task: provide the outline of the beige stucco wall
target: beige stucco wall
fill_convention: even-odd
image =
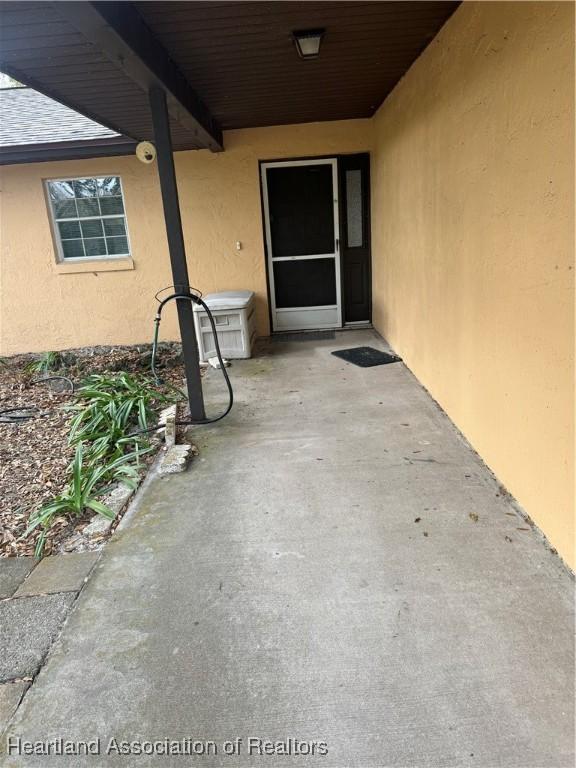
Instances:
[[[574,7],[571,3],[465,2],[388,98],[374,119],[227,132],[225,153],[177,153],[176,160],[191,281],[205,292],[246,287],[257,292],[258,332],[268,334],[266,284],[257,160],[372,151],[373,205],[373,321],[568,562],[574,565],[574,208],[573,81]],[[102,344],[138,343],[150,340],[155,291],[171,282],[156,166],[142,166],[135,158],[113,158],[1,168],[0,354]],[[43,178],[119,173],[123,181],[134,262],[133,270],[63,274],[56,265],[42,185]],[[163,338],[179,337],[172,307],[163,322]]]
[[[568,562],[574,566],[574,8],[570,3],[464,3],[386,101],[375,117],[375,155],[373,159],[373,226],[374,322],[419,378]]]
[[[0,315],[0,354],[72,348],[77,346],[139,343],[151,340],[156,290],[172,283],[156,165],[143,165],[135,157],[123,157],[11,166],[0,169],[1,199],[1,237],[0,280],[2,285]],[[245,288],[256,291],[258,332],[265,336],[269,330],[258,160],[342,154],[371,150],[372,120],[352,120],[226,132],[224,153],[182,152],[175,155],[190,280],[204,292]],[[134,268],[130,270],[75,273],[63,273],[56,263],[42,179],[114,174],[122,177]],[[179,338],[174,308],[168,307],[162,326],[162,338]],[[236,251],[236,241],[242,242],[242,251]]]

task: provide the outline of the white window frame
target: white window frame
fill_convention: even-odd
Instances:
[[[57,262],[61,264],[80,264],[95,261],[114,261],[132,259],[132,250],[123,184],[120,174],[116,173],[101,173],[96,175],[87,174],[80,176],[67,176],[55,178],[44,179],[43,183],[53,237],[56,248]],[[119,181],[124,213],[94,216],[79,218],[81,217],[56,218],[49,186],[52,183],[102,179],[115,177]],[[58,222],[69,221],[74,221],[78,222],[98,219],[99,220],[123,217],[125,225],[128,252],[120,254],[111,254],[75,257],[68,257],[64,255]],[[82,236],[82,240],[87,239]]]

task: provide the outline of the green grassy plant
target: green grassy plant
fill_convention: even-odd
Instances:
[[[44,353],[37,359],[30,362],[25,366],[25,370],[30,373],[41,373],[45,374],[63,368],[65,364],[64,356],[59,352],[50,351]]]
[[[42,555],[48,530],[58,516],[64,514],[71,517],[81,515],[87,508],[107,517],[113,517],[113,513],[97,498],[118,482],[135,488],[138,482],[142,456],[152,449],[145,435],[132,432],[148,429],[155,405],[173,402],[174,396],[161,393],[148,378],[121,372],[108,375],[100,374],[90,376],[76,392],[74,404],[68,407],[74,414],[70,425],[69,443],[75,447],[74,459],[68,469],[70,480],[64,491],[31,515],[24,537],[39,527],[43,529],[37,541],[35,553],[38,558]]]

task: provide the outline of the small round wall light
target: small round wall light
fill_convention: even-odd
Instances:
[[[300,57],[305,60],[317,58],[319,54],[321,42],[325,33],[325,29],[313,29],[309,30],[294,31],[292,35],[297,51]]]

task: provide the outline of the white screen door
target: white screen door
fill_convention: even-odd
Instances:
[[[274,331],[333,328],[342,326],[339,246],[337,159],[312,160],[263,163],[261,167],[272,321]]]

